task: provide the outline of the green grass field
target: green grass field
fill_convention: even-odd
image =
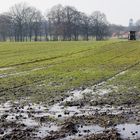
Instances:
[[[95,140],[100,139],[111,140],[122,139],[140,139],[140,66],[140,41],[109,41],[95,42],[88,41],[90,42],[68,42],[16,43],[0,43],[0,139],[19,139],[42,140],[48,140],[63,139],[68,140],[73,139],[77,140],[82,139],[82,140],[91,139]]]
[[[69,90],[87,87],[98,83],[104,81],[113,76],[123,71],[128,69],[129,73],[125,76],[112,81],[113,84],[120,83],[125,85],[126,87],[131,85],[129,83],[127,84],[128,80],[132,82],[133,86],[136,85],[140,88],[139,85],[140,74],[139,70],[140,56],[140,42],[138,41],[131,42],[127,41],[104,41],[100,42],[60,42],[26,43],[0,43],[0,100],[6,100],[17,99],[21,97],[30,97],[34,101],[47,101],[51,98],[58,98],[63,95]]]

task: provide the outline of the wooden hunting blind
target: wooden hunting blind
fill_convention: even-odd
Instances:
[[[136,31],[130,31],[129,36],[129,40],[136,40]]]

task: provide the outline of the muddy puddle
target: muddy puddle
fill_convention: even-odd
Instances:
[[[64,138],[61,139],[64,140],[68,140],[79,139],[83,137],[88,135],[95,134],[104,133],[102,132],[106,129],[97,125],[86,125],[88,126],[82,125],[77,125],[76,128],[77,126],[76,130],[77,128],[77,133],[74,135],[69,134],[69,135]]]
[[[117,129],[120,134],[122,139],[132,139],[130,140],[134,139],[132,140],[139,139],[140,139],[140,125],[133,124],[129,124],[125,123],[127,124],[121,124],[116,126]]]
[[[78,125],[77,132],[75,135],[70,135],[62,139],[63,140],[69,140],[78,139],[80,140],[80,138],[84,138],[84,136],[89,137],[91,136],[89,135],[95,134],[93,135],[102,134],[113,129],[115,130],[116,129],[118,133],[119,138],[125,140],[136,140],[140,139],[140,125],[132,124],[120,124],[122,125],[117,125],[117,126],[113,128],[114,127],[110,128],[112,127],[106,129],[106,128],[98,126],[99,125],[92,125],[88,126]]]
[[[70,95],[60,102],[47,107],[44,103],[37,104],[33,103],[28,99],[28,103],[23,103],[25,99],[20,101],[12,102],[14,101],[9,101],[5,103],[0,103],[0,138],[6,139],[10,139],[12,136],[16,139],[23,138],[23,139],[38,140],[42,139],[47,140],[54,140],[52,139],[63,140],[80,139],[80,140],[88,138],[96,139],[101,138],[108,140],[110,136],[111,140],[120,139],[136,139],[136,140],[140,139],[140,110],[139,106],[126,106],[128,105],[117,106],[106,104],[98,104],[94,105],[90,103],[96,101],[100,98],[100,99],[104,97],[104,95],[111,93],[113,91],[117,91],[117,87],[111,85],[106,87],[106,82],[102,82],[94,86],[78,90],[71,91],[66,94]],[[114,77],[124,74],[126,72],[122,72]]]
[[[22,105],[16,102],[15,103],[9,102],[7,102],[0,105],[0,138],[1,138],[7,135],[13,134],[15,130],[17,127],[20,131],[24,131],[27,129],[33,129],[32,136],[32,137],[41,138],[42,138],[48,135],[53,131],[55,131],[60,127],[52,120],[51,120],[45,111],[46,108],[41,105],[34,104]]]
[[[58,104],[56,104],[50,107],[43,106],[43,104],[36,104],[20,105],[20,103],[17,103],[7,102],[0,105],[0,116],[1,120],[0,125],[1,125],[0,134],[0,138],[4,137],[5,135],[9,135],[13,133],[14,130],[17,125],[20,130],[33,129],[31,137],[34,138],[42,139],[55,134],[56,132],[58,136],[58,134],[61,129],[63,126],[63,122],[67,122],[67,120],[71,120],[74,116],[74,120],[78,119],[82,120],[82,117],[85,121],[81,125],[78,121],[74,123],[76,131],[73,135],[73,133],[65,133],[65,136],[59,138],[65,140],[84,138],[85,136],[89,136],[93,134],[102,134],[106,130],[114,128],[119,133],[121,138],[124,139],[139,139],[140,137],[140,125],[125,123],[120,124],[116,124],[112,123],[111,125],[107,126],[102,126],[102,124],[100,118],[104,117],[109,116],[113,117],[118,115],[129,114],[130,109],[125,107],[122,111],[122,107],[115,107],[107,105],[103,107],[99,106],[84,106],[82,107],[78,106],[66,107],[62,105],[62,102]],[[68,98],[63,101],[63,102],[71,100],[69,96]],[[96,121],[94,121],[89,123],[89,120],[93,120],[92,119]],[[86,118],[90,118],[87,120],[86,122]],[[98,117],[98,119],[94,118]],[[9,124],[10,122],[10,126],[9,128]],[[79,100],[79,95],[78,98]]]

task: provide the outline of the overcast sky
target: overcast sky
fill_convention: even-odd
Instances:
[[[90,14],[94,11],[98,10],[105,13],[109,22],[112,23],[124,25],[128,25],[130,17],[131,18],[135,19],[133,20],[135,21],[139,19],[140,19],[140,0],[0,0],[0,13],[8,11],[9,7],[13,6],[14,4],[22,2],[26,2],[31,5],[34,6],[44,12],[48,9],[57,4],[68,5],[74,6],[79,10],[88,14]]]

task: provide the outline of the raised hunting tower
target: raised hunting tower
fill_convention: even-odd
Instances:
[[[130,31],[128,39],[131,40],[136,40],[136,31]]]

